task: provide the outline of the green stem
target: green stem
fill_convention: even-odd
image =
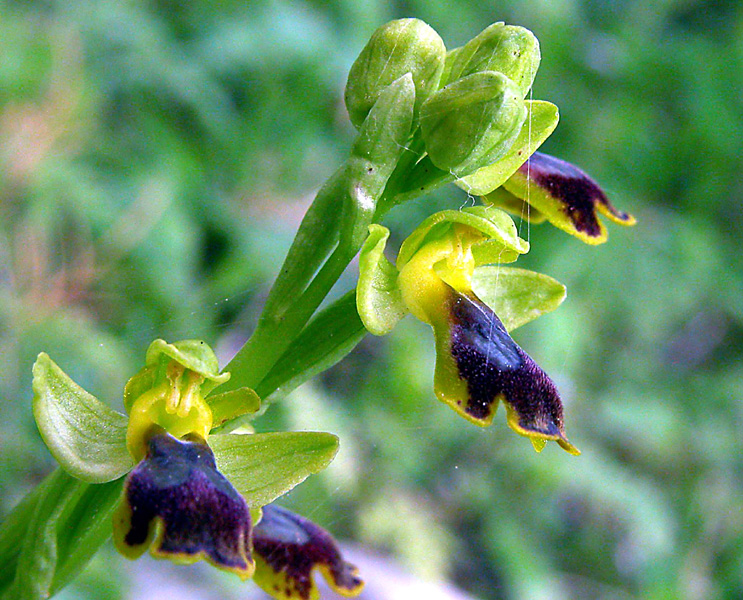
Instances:
[[[277,318],[262,319],[251,337],[230,362],[225,369],[233,373],[232,378],[219,391],[226,391],[243,387],[256,388],[301,331],[315,312],[357,252],[358,248],[342,248],[338,246],[328,259],[307,288],[283,315]]]

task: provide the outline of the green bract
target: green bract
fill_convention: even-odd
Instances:
[[[363,240],[374,215],[378,201],[405,148],[412,126],[416,96],[413,79],[410,73],[405,73],[382,90],[362,125],[346,166],[346,194],[341,221],[342,230],[340,244],[352,247],[354,254]]]
[[[446,50],[443,42],[435,30],[419,19],[400,19],[388,23],[377,29],[352,66],[349,75],[345,93],[345,101],[351,122],[359,127],[385,87],[407,73],[411,73],[415,85],[416,109],[420,108],[421,103],[437,89],[444,66]]]
[[[421,107],[421,131],[426,150],[435,166],[444,171],[450,171],[458,177],[465,177],[484,166],[494,163],[508,151],[521,129],[527,113],[520,91],[506,75],[492,71],[475,73],[454,81],[431,96]]]
[[[455,49],[447,54],[445,72],[442,79],[446,84],[471,74],[483,71],[495,71],[503,74],[513,81],[520,90],[522,97],[526,96],[532,84],[540,63],[540,53],[539,42],[532,32],[522,27],[508,25],[501,22],[491,25],[462,47]]]

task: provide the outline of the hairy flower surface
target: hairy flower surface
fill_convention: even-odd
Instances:
[[[565,437],[562,405],[558,391],[549,376],[512,340],[496,313],[473,293],[460,293],[450,287],[444,306],[448,314],[446,320],[440,320],[434,327],[437,349],[437,363],[435,384],[437,395],[468,419],[479,424],[487,425],[491,422],[500,400],[506,405],[508,424],[517,432],[530,438],[537,449],[541,450],[546,440],[553,440],[570,453],[578,454],[577,450]]]
[[[407,311],[433,327],[436,346],[435,392],[438,398],[468,420],[480,426],[490,426],[500,401],[506,406],[508,424],[518,433],[529,437],[539,452],[550,439],[572,454],[580,453],[566,438],[560,396],[552,380],[511,338],[508,331],[556,307],[564,297],[564,287],[553,279],[528,271],[498,266],[481,267],[477,265],[513,261],[528,249],[528,244],[519,238],[514,223],[502,211],[480,207],[463,211],[445,211],[429,218],[402,244],[395,269],[382,255],[388,232],[382,228],[373,228],[361,255],[357,305],[363,321],[373,333],[386,334]],[[498,316],[499,310],[507,324]]]
[[[615,223],[628,226],[636,224],[633,216],[614,207],[602,189],[591,177],[574,165],[558,158],[536,151],[504,184],[502,188],[484,197],[485,201],[497,205],[524,216],[536,210],[533,220],[537,222],[544,220],[589,244],[599,244],[605,242],[608,236],[606,228],[597,215],[601,213]],[[529,212],[523,208],[525,202],[531,206]]]
[[[332,589],[343,596],[354,597],[362,591],[364,585],[355,566],[345,561],[335,541],[327,531],[305,518],[276,505],[269,505],[263,508],[263,517],[255,527],[253,536],[256,564],[255,580],[266,592],[279,599],[317,600],[321,595],[313,578],[314,571],[320,571]]]
[[[149,547],[154,556],[168,558],[177,562],[191,563],[203,558],[215,566],[234,572],[244,579],[251,577],[254,567],[250,549],[251,533],[251,518],[249,509],[244,499],[217,469],[213,452],[203,440],[178,440],[163,431],[149,437],[147,456],[128,475],[125,485],[123,500],[114,518],[114,540],[118,549],[129,558],[137,558]]]

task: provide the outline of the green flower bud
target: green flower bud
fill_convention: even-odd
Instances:
[[[377,29],[354,63],[350,70],[345,93],[345,101],[351,122],[358,128],[362,123],[384,88],[407,73],[412,73],[416,96],[416,112],[424,101],[438,88],[445,61],[446,49],[442,40],[435,30],[421,20],[409,18],[391,21]]]
[[[483,166],[490,165],[506,154],[516,138],[526,117],[527,112],[521,93],[514,83],[505,75],[491,71],[483,71],[457,80],[433,94],[422,106],[420,119],[422,136],[428,153],[435,166],[459,177],[467,176]]]
[[[531,86],[539,66],[541,56],[538,39],[530,31],[522,27],[506,25],[501,21],[488,27],[464,46],[453,50],[447,55],[445,73],[445,82],[448,83],[475,73],[485,71],[496,71],[509,77],[521,91],[521,96],[525,97]]]

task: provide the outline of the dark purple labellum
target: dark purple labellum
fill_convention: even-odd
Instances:
[[[563,408],[557,389],[549,377],[512,339],[496,314],[473,294],[465,295],[452,289],[452,299],[449,305],[451,321],[450,330],[451,354],[456,364],[460,378],[467,382],[468,398],[464,411],[476,419],[487,419],[497,407],[497,402],[502,399],[517,416],[517,428],[527,435],[533,433],[542,438],[555,440],[567,449],[573,447],[566,441],[563,424]]]
[[[629,224],[634,222],[633,216],[618,210],[612,205],[599,185],[587,174],[572,164],[552,156],[536,151],[519,170],[522,176],[529,176],[532,183],[544,189],[547,194],[560,204],[562,212],[572,221],[576,230],[584,233],[590,237],[600,237],[603,233],[596,211],[599,206],[603,208],[603,212],[618,222]]]
[[[223,475],[217,471],[213,453],[206,443],[195,441],[180,441],[165,433],[151,436],[147,455],[128,476],[125,486],[125,506],[119,513],[119,521],[115,525],[118,546],[127,556],[136,557],[146,549],[159,527],[159,532],[152,544],[152,554],[188,563],[203,557],[217,567],[232,571],[245,578],[252,574],[253,564],[250,547],[251,525],[250,513],[246,502]]]
[[[353,596],[361,592],[364,583],[357,575],[356,567],[344,561],[336,542],[328,532],[309,520],[276,505],[263,506],[263,517],[254,529],[253,538],[254,550],[270,569],[271,573],[263,571],[259,561],[254,580],[275,597],[284,598],[296,597],[306,600],[317,595],[311,572],[316,568],[320,570],[334,589],[345,596]]]

